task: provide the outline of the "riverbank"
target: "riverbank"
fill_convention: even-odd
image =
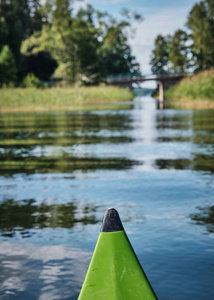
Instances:
[[[204,71],[190,77],[184,79],[177,84],[170,88],[166,93],[166,99],[170,101],[170,106],[184,108],[189,109],[193,108],[194,109],[214,109],[214,70],[210,70],[208,71]]]
[[[43,89],[33,88],[4,88],[0,89],[0,113],[9,112],[18,112],[51,111],[60,111],[64,110],[69,111],[78,109],[83,106],[94,104],[105,104],[112,103],[120,101],[130,101],[133,97],[133,92],[128,89],[110,86],[98,86],[94,87],[55,87]]]

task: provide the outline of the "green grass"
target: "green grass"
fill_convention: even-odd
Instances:
[[[133,97],[133,93],[128,89],[110,86],[100,86],[96,87],[55,87],[43,89],[31,88],[4,88],[0,89],[0,112],[16,112],[39,111],[46,111],[69,110],[74,110],[78,109],[87,105],[96,104],[112,103],[122,101],[130,101]]]
[[[190,77],[186,78],[181,81],[176,85],[170,88],[166,93],[166,98],[171,101],[175,104],[181,106],[201,108],[214,108],[214,70],[210,70],[208,71],[204,71]]]

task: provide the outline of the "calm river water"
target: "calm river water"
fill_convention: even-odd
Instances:
[[[139,97],[133,102],[102,107],[89,111],[70,112],[66,113],[4,114],[0,116],[0,299],[49,299],[77,299],[99,232],[103,215],[108,206],[118,210],[129,238],[146,273],[157,295],[160,300],[214,300],[214,176],[214,110],[188,110],[158,109],[155,100],[149,97]]]

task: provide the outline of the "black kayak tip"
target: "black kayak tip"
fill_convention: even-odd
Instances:
[[[118,213],[116,209],[112,208],[109,208],[105,213],[102,226],[101,228],[101,232],[112,232],[123,231],[124,229]]]

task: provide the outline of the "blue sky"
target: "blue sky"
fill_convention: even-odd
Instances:
[[[188,15],[193,5],[200,1],[192,0],[82,0],[76,5],[86,5],[87,3],[91,4],[94,8],[111,13],[113,15],[117,15],[123,7],[142,14],[145,20],[140,24],[135,25],[136,29],[135,37],[129,41],[133,50],[133,54],[136,56],[137,60],[140,64],[142,72],[145,74],[150,74],[151,72],[149,63],[152,49],[153,49],[154,41],[155,37],[159,34],[173,34],[178,28],[185,28],[184,26]]]

